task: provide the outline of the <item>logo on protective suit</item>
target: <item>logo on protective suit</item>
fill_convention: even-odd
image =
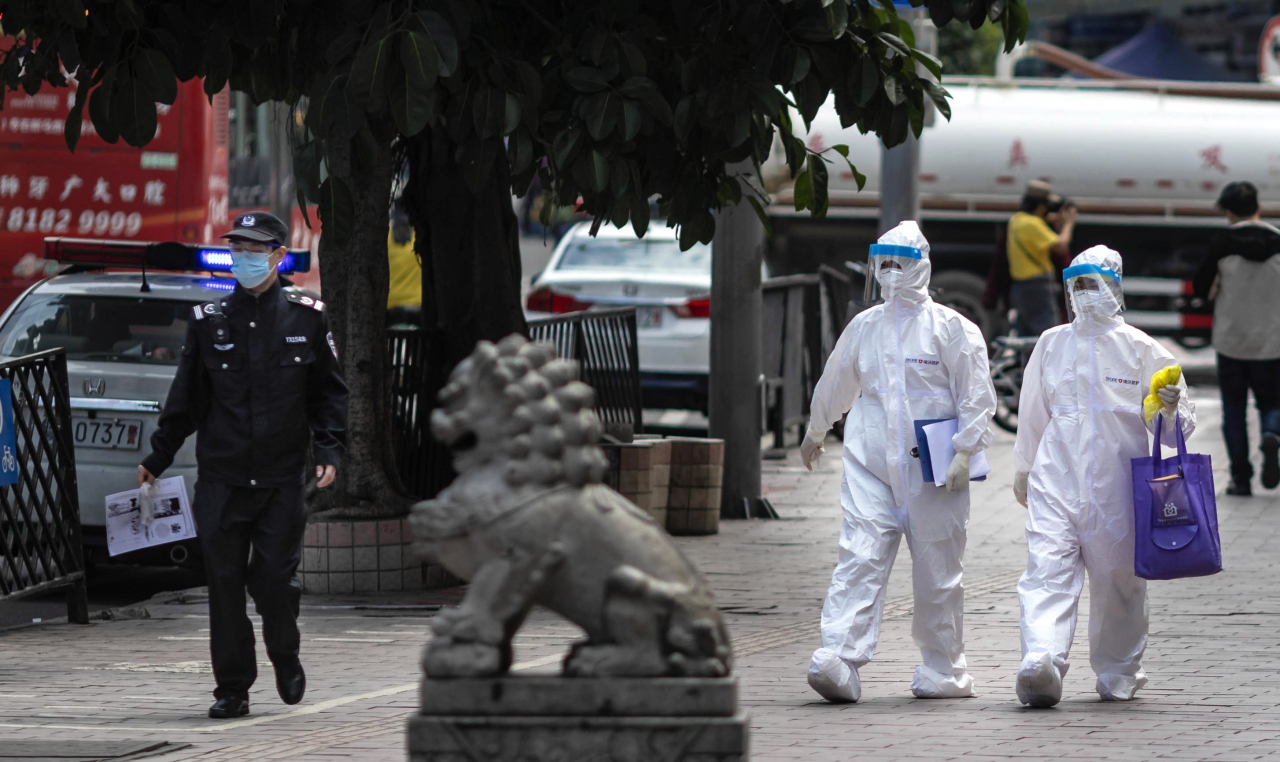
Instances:
[[[240,223],[241,227],[253,227],[256,223],[256,218],[252,215],[245,215],[241,218]]]
[[[926,358],[913,358],[909,357],[904,359],[907,365],[915,365],[938,366],[940,365],[940,361]]]
[[[1125,385],[1131,385],[1135,386],[1139,385],[1139,381],[1115,377],[1107,376],[1105,381]]]
[[[1163,513],[1166,518],[1174,518],[1178,516],[1179,510],[1177,506],[1171,502],[1167,502],[1163,508]]]

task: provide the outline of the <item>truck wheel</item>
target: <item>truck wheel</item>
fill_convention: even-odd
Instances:
[[[995,336],[1000,334],[999,316],[983,307],[983,296],[986,284],[982,278],[970,272],[955,270],[935,274],[931,279],[930,288],[937,292],[936,301],[954,309],[973,322],[981,329],[984,337],[988,342]]]

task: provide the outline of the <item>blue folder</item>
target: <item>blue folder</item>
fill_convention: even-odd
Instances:
[[[927,439],[924,430],[925,426],[951,419],[922,419],[914,421],[914,426],[917,444],[917,450],[921,466],[924,482],[930,484],[934,483],[935,479]],[[970,481],[985,481],[986,475],[974,478]]]

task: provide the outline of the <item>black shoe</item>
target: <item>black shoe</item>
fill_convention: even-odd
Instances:
[[[1230,496],[1250,496],[1252,495],[1250,482],[1248,480],[1239,482],[1232,478],[1229,482],[1225,493]]]
[[[1273,433],[1265,433],[1262,438],[1261,449],[1263,453],[1263,466],[1261,474],[1261,482],[1263,487],[1267,489],[1273,489],[1280,485],[1280,436]]]
[[[303,698],[306,687],[306,680],[305,673],[300,662],[296,662],[290,667],[275,667],[278,694],[286,705],[297,705]]]
[[[249,702],[246,698],[224,697],[216,700],[209,710],[208,717],[216,719],[225,719],[241,717],[249,714]]]

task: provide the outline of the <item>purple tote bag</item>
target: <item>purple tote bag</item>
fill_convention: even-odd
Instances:
[[[1188,454],[1179,419],[1175,420],[1177,435],[1177,456],[1163,459],[1160,446],[1163,414],[1158,414],[1152,456],[1132,459],[1133,490],[1135,518],[1135,575],[1150,580],[1162,580],[1211,575],[1223,570],[1210,456],[1202,454]]]

